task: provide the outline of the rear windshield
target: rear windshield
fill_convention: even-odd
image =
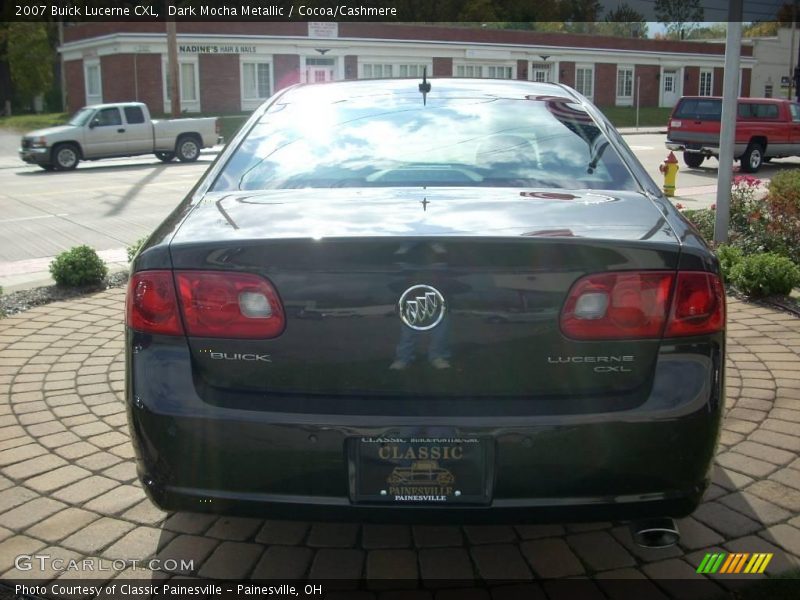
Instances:
[[[691,118],[697,120],[702,120],[719,121],[721,118],[721,111],[722,105],[720,99],[684,98],[679,103],[675,111],[674,117],[679,118]]]
[[[528,99],[428,97],[425,105],[420,95],[385,94],[373,96],[328,100],[323,97],[294,103],[273,105],[253,128],[225,166],[213,189],[217,191],[270,189],[441,186],[529,187],[623,190],[640,189],[618,154],[584,108],[568,99],[540,95]]]

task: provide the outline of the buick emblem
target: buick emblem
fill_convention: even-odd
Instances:
[[[402,321],[410,328],[421,331],[429,330],[437,326],[443,318],[446,310],[446,303],[441,293],[433,287],[426,285],[416,285],[404,291],[399,300],[399,311]]]

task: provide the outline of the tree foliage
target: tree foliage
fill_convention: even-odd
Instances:
[[[11,22],[5,31],[6,37],[6,55],[14,88],[15,97],[19,100],[28,103],[36,96],[47,92],[53,84],[53,49],[50,42],[48,29],[46,23],[36,22]]]
[[[702,22],[704,18],[704,12],[699,0],[656,0],[655,5],[655,12],[657,20],[666,25],[667,37],[682,40],[686,38],[690,32],[698,27],[698,22]]]
[[[648,34],[648,26],[644,16],[629,5],[623,2],[606,15],[605,21],[602,25],[603,34],[621,37],[646,38]]]

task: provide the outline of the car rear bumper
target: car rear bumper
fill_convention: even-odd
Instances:
[[[696,142],[677,141],[668,139],[665,143],[666,149],[673,151],[678,151],[702,154],[707,157],[711,156],[718,157],[720,150],[718,145]],[[746,150],[746,145],[742,144],[736,144],[734,148],[735,157],[739,156]]]
[[[167,347],[139,345],[139,351],[128,353],[128,413],[140,477],[152,501],[166,509],[324,520],[494,522],[532,522],[625,519],[685,515],[694,511],[706,487],[721,420],[723,383],[721,342],[698,345],[697,351],[660,357],[651,397],[639,408],[611,413],[561,415],[420,417],[287,413],[224,408],[205,403],[194,391],[188,353],[177,344]],[[490,458],[487,462],[489,489],[486,501],[466,504],[358,502],[354,446],[361,437],[400,438],[443,435],[479,438],[487,443]]]

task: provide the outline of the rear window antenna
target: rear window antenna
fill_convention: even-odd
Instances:
[[[419,84],[418,89],[422,93],[423,97],[423,104],[426,105],[426,99],[427,95],[431,90],[431,84],[427,80],[427,67],[423,67],[423,78],[422,83]]]

